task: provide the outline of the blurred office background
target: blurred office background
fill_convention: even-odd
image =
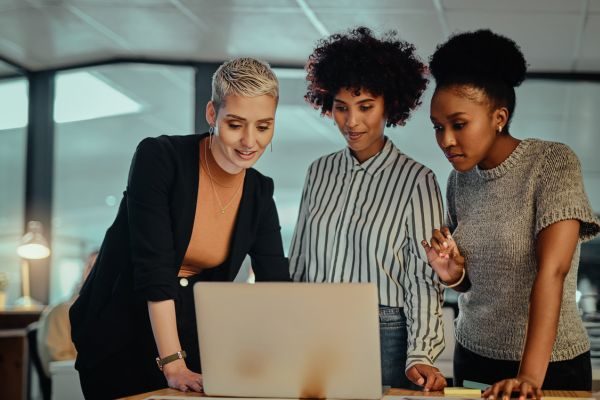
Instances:
[[[0,271],[8,281],[6,303],[11,306],[21,294],[20,260],[15,250],[30,218],[42,221],[53,252],[49,260],[31,264],[32,297],[45,304],[54,304],[69,297],[78,283],[87,253],[99,246],[105,232],[115,216],[126,182],[129,164],[137,143],[144,137],[205,131],[204,108],[210,94],[210,76],[220,62],[239,55],[262,58],[275,67],[282,87],[272,152],[267,151],[255,168],[274,179],[285,247],[289,246],[307,166],[313,159],[344,147],[344,142],[334,125],[304,102],[304,63],[318,39],[363,24],[381,33],[394,28],[402,38],[415,44],[424,61],[450,33],[487,27],[512,38],[520,45],[530,65],[530,76],[517,92],[517,106],[512,131],[517,138],[533,137],[564,142],[574,149],[581,161],[587,191],[595,213],[600,213],[600,44],[600,0],[390,0],[372,1],[340,0],[0,0],[0,207]],[[437,146],[428,114],[432,84],[407,126],[386,131],[401,150],[434,170],[444,192],[450,167]],[[600,241],[584,245],[581,264],[582,303],[588,315],[594,315],[600,281]]]

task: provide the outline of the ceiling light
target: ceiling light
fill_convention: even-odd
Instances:
[[[59,73],[56,78],[56,91],[54,115],[55,122],[60,123],[80,121],[139,112],[142,108],[141,105],[103,80],[87,72],[77,72]]]

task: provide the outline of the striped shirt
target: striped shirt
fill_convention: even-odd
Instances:
[[[442,290],[434,272],[427,263],[421,240],[429,238],[434,228],[440,228],[442,221],[443,207],[439,187],[432,171],[403,154],[387,139],[381,152],[361,164],[352,156],[349,148],[317,159],[308,170],[301,201],[298,219],[289,253],[290,273],[294,281],[317,282],[376,282],[379,290],[379,303],[386,306],[403,307],[407,317],[408,331],[407,369],[414,364],[432,364],[444,348],[443,326],[441,318]]]

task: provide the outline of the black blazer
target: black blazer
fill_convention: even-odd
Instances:
[[[78,351],[76,368],[89,368],[119,350],[133,339],[134,324],[148,324],[147,301],[157,301],[175,298],[178,284],[177,276],[191,237],[197,200],[200,158],[199,143],[205,135],[165,136],[144,139],[138,146],[132,161],[127,187],[114,222],[107,231],[95,265],[70,311],[73,341]],[[222,265],[202,272],[201,280],[214,281],[233,281],[246,255],[250,255],[257,281],[290,280],[287,260],[284,256],[278,217],[273,197],[273,181],[250,168],[246,173],[243,190],[228,257]]]

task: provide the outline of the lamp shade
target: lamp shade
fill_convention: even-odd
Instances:
[[[42,259],[47,257],[50,255],[50,251],[47,240],[45,238],[42,233],[42,224],[38,221],[29,221],[28,225],[28,229],[24,236],[22,237],[21,242],[17,249],[17,252],[20,257],[27,259]]]

